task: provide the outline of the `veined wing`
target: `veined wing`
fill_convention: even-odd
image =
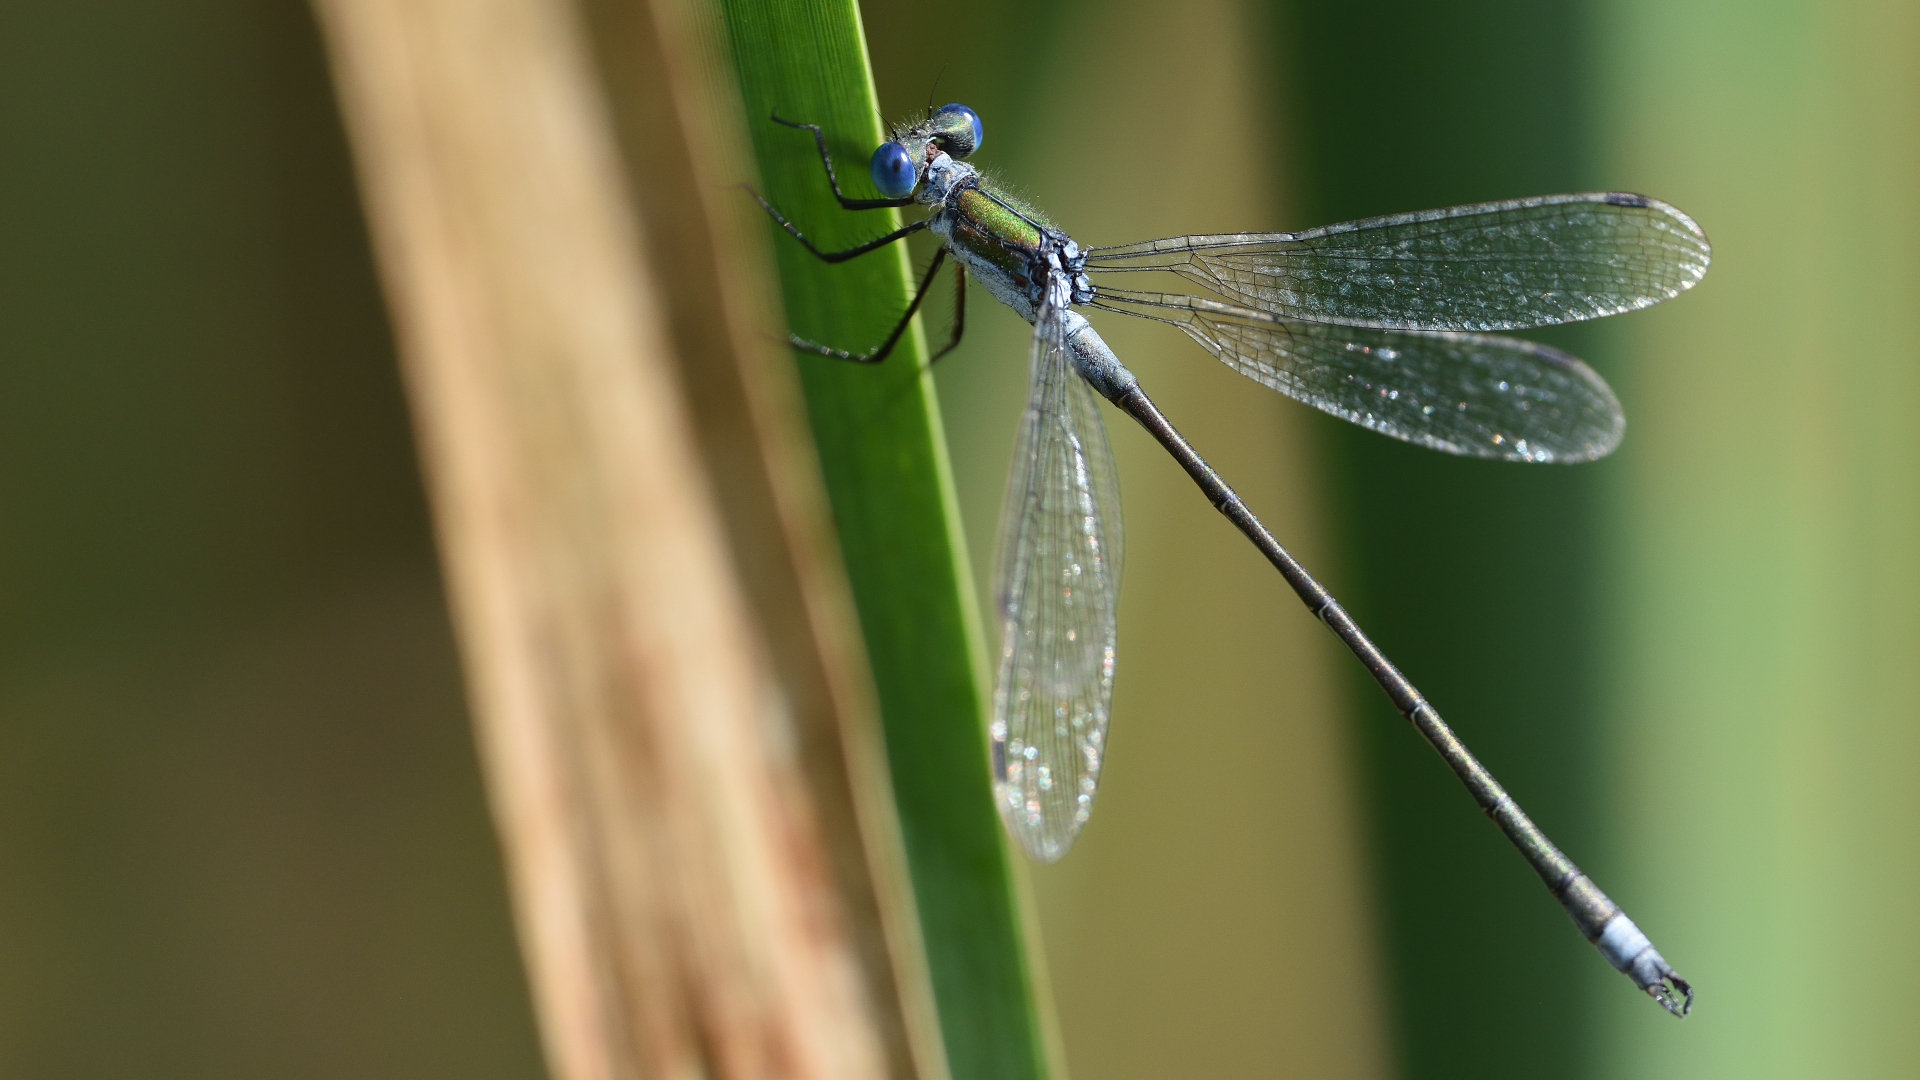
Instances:
[[[1019,433],[1002,522],[997,580],[1003,628],[990,735],[997,805],[1010,830],[1034,857],[1049,862],[1063,855],[1090,814],[1104,750],[1114,669],[1117,594],[1122,552],[1118,491],[1108,443],[1094,393],[1069,365],[1063,320],[1068,299],[1065,280],[1055,277],[1037,316],[1030,363],[1030,398]]]
[[[1364,219],[1295,233],[1256,233],[1184,236],[1088,251],[1087,271],[1167,270],[1259,311],[1285,318],[1390,329],[1477,331],[1520,329],[1589,319],[1643,308],[1678,295],[1702,279],[1712,257],[1707,237],[1695,222],[1669,204],[1630,193],[1578,193],[1531,198]]]
[[[1534,462],[1591,460],[1612,451],[1621,438],[1625,423],[1618,401],[1604,381],[1576,357],[1537,343],[1487,334],[1392,330],[1281,319],[1246,308],[1190,296],[1101,289],[1094,303],[1104,308],[1175,324],[1234,370],[1315,407],[1390,436],[1453,454]]]

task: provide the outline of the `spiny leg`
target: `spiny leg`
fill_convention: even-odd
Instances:
[[[858,363],[880,363],[890,354],[930,290],[934,279],[947,254],[943,247],[937,250],[931,265],[923,277],[907,310],[881,345],[869,353],[858,354],[825,346],[790,334],[789,341],[793,346],[825,356]],[[954,344],[958,341],[959,335],[956,329]]]
[[[1444,721],[1430,703],[1365,634],[1342,606],[1286,551],[1219,474],[1202,459],[1130,377],[1102,390],[1103,395],[1141,424],[1178,461],[1209,499],[1272,563],[1312,613],[1325,623],[1367,669],[1394,704],[1455,772],[1483,810],[1528,862],[1590,943],[1595,944],[1610,963],[1677,1017],[1689,1013],[1694,993],[1624,913],[1534,823]]]
[[[839,263],[872,251],[917,232],[927,228],[928,219],[920,219],[881,237],[842,251],[824,252],[819,249],[809,240],[786,218],[750,185],[741,185],[785,231],[799,242],[813,255],[827,263]]]
[[[931,356],[928,362],[929,366],[956,348],[961,341],[964,327],[966,288],[966,273],[964,264],[956,260],[955,265],[955,296],[952,331],[949,341],[940,349]]]
[[[844,209],[859,210],[909,206],[915,201],[911,196],[895,199],[850,199],[841,193],[820,126],[816,124],[795,122],[780,118],[776,112],[770,115],[774,122],[794,128],[810,131],[813,136],[833,193]]]

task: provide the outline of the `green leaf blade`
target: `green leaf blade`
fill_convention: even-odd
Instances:
[[[994,809],[982,719],[985,658],[940,419],[922,336],[916,324],[882,365],[862,365],[799,354],[801,382],[878,691],[894,787],[951,1075],[958,1080],[1039,1080],[1049,1075],[1043,1014],[1034,988],[1015,864]],[[846,211],[834,200],[809,132],[773,123],[770,116],[820,125],[846,196],[874,198],[866,163],[882,135],[858,11],[850,0],[782,4],[759,0],[725,0],[722,5],[764,195],[823,251],[848,247],[898,228],[896,210]],[[837,347],[862,352],[880,341],[910,300],[914,280],[904,242],[837,265],[822,264],[772,224],[785,306],[794,333]]]

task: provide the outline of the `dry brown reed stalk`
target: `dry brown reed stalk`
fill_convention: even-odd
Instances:
[[[755,238],[720,201],[738,157],[700,9],[680,0],[318,0],[400,345],[491,798],[550,1066],[564,1080],[685,1077],[851,1079],[944,1074],[870,687],[784,356],[758,330],[776,324]]]

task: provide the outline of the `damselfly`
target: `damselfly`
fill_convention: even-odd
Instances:
[[[823,252],[763,198],[760,205],[797,240],[826,262],[846,261],[926,229],[942,241],[905,315],[878,347],[859,354],[794,337],[796,347],[844,360],[878,364],[895,346],[951,254],[962,300],[967,271],[1031,324],[1030,387],[1002,518],[996,582],[1002,635],[989,731],[997,808],[1010,831],[1036,859],[1062,856],[1090,815],[1104,751],[1115,668],[1117,591],[1123,551],[1118,486],[1095,394],[1134,418],[1179,462],[1215,506],[1263,553],[1306,605],[1351,650],[1416,729],[1433,745],[1603,956],[1670,1011],[1684,1016],[1694,995],[1639,929],[1538,829],[1411,684],[1171,425],[1075,306],[1085,306],[1172,323],[1234,370],[1304,402],[1383,434],[1454,454],[1528,462],[1586,462],[1611,452],[1624,432],[1622,409],[1606,383],[1578,359],[1543,345],[1488,333],[1584,320],[1643,308],[1686,291],[1706,273],[1711,251],[1703,231],[1678,209],[1644,196],[1614,193],[1556,195],[1368,219],[1295,233],[1201,234],[1084,250],[1035,209],[965,163],[984,135],[977,114],[955,103],[896,129],[870,160],[879,199],[843,195],[819,126],[773,119],[812,133],[834,196],[849,211],[923,204],[931,215],[847,251]],[[1207,297],[1095,285],[1093,274],[1170,272],[1215,294]],[[960,340],[959,302],[945,354]]]

